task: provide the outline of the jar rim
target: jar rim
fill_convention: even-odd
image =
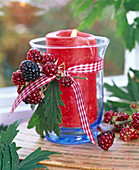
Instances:
[[[95,46],[94,44],[92,45],[85,45],[69,46],[58,46],[50,45],[46,45],[46,37],[41,37],[33,39],[29,42],[29,43],[32,48],[47,49],[74,49],[83,48],[98,47],[103,47],[108,45],[110,41],[107,37],[99,36],[95,36],[96,42]],[[91,38],[90,36],[89,39]],[[74,38],[76,38],[75,36]]]

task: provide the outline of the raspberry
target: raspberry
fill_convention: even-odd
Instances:
[[[114,141],[115,135],[113,132],[109,131],[105,131],[101,133],[97,136],[98,144],[98,146],[102,148],[104,150],[108,150],[112,145]]]
[[[120,132],[120,139],[124,141],[125,142],[131,140],[139,138],[138,137],[138,131],[134,129],[130,129],[129,127],[124,127],[126,128],[122,128],[122,130]]]
[[[17,72],[13,72],[12,76],[12,80],[15,85],[25,85],[26,82],[24,77],[21,75],[21,71],[19,70],[15,71]]]
[[[73,82],[70,76],[65,76],[63,77],[59,80],[60,84],[61,85],[65,87],[70,87]]]
[[[39,53],[41,52],[36,49],[30,49],[28,53],[27,54],[27,60],[30,60],[36,63],[37,63],[42,61],[42,57],[44,57]]]
[[[114,114],[114,111],[110,110],[111,111],[107,111],[104,115],[104,121],[105,123],[109,123],[111,119]]]
[[[58,72],[58,66],[53,63],[54,62],[47,61],[43,67],[43,72],[47,77],[51,77],[57,74]]]
[[[20,69],[23,77],[25,77],[25,79],[27,82],[34,81],[38,78],[40,77],[40,69],[36,63],[32,61],[28,60],[24,60],[20,65]]]
[[[46,65],[44,64],[49,61],[53,63],[57,62],[56,61],[56,59],[54,55],[50,54],[44,54],[43,56],[42,65]]]
[[[133,113],[132,117],[132,121],[131,124],[135,129],[139,130],[139,112],[137,113]]]
[[[42,98],[40,94],[40,89],[38,89],[32,93],[27,97],[23,100],[26,104],[34,104],[35,105],[42,102]]]

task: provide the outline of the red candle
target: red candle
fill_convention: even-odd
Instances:
[[[92,45],[96,45],[96,40],[94,36],[93,35],[77,31],[77,36],[75,37],[71,37],[72,30],[60,30],[62,31],[58,31],[50,33],[46,35],[46,44],[47,46],[64,47],[62,48],[56,48],[58,49],[49,48],[48,47],[47,52],[53,54],[58,60],[58,65],[64,62],[66,70],[70,67],[73,66],[83,64],[89,64],[93,62],[96,62],[98,59],[97,47],[89,47]],[[76,79],[76,80],[79,84],[81,90],[89,121],[90,124],[94,123],[96,119],[97,113],[97,99],[96,78],[96,73],[92,72],[94,73],[85,73],[71,74],[74,76],[85,77],[89,80],[80,79]],[[65,105],[65,107],[61,106],[61,108],[63,119],[62,118],[63,123],[62,126],[65,127],[81,127],[81,125],[78,111],[77,109],[75,96],[72,87],[68,88],[59,86],[63,94],[61,96],[61,97]],[[81,47],[86,46],[85,49]],[[78,45],[78,48],[74,48],[77,47]]]

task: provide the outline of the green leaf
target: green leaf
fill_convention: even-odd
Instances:
[[[118,108],[112,105],[113,104],[107,101],[108,102],[104,103],[104,108],[105,112],[109,110],[114,110],[112,111],[118,112]]]
[[[46,123],[46,119],[44,115],[43,107],[43,103],[40,103],[32,116],[28,124],[27,128],[29,129],[35,127],[36,127],[36,130],[38,134],[42,137],[44,137],[44,134],[43,133],[45,129],[47,132]]]
[[[139,79],[139,70],[135,70],[131,68],[129,70],[133,72],[136,79]]]
[[[30,105],[30,106],[33,111],[35,109],[35,105],[33,104]]]
[[[129,11],[139,11],[139,5],[138,0],[124,0],[124,5],[126,10]]]
[[[136,28],[135,31],[135,38],[138,43],[139,43],[139,28]]]
[[[6,129],[9,127],[6,125],[2,125],[4,124],[0,125],[0,132],[1,130],[6,131]]]
[[[84,18],[84,22],[85,21],[88,28],[91,28],[94,23],[96,15],[96,9],[94,7],[90,13],[89,13],[87,17]],[[79,26],[80,26],[80,25],[79,24]]]
[[[114,4],[115,8],[115,16],[120,8],[121,4],[122,1],[120,0],[116,0]]]
[[[23,147],[16,147],[16,151],[22,148]]]
[[[77,29],[80,31],[84,29],[86,26],[86,22],[84,21],[82,21],[79,25]]]
[[[16,151],[16,144],[14,143],[10,144],[9,144],[11,156],[11,170],[17,170],[19,163],[19,159],[18,155]]]
[[[20,164],[18,170],[23,170],[27,169],[28,170],[32,170],[37,167],[38,169],[39,165],[36,166],[37,163],[41,161],[47,159],[51,159],[47,156],[49,156],[53,154],[58,154],[60,153],[52,152],[47,150],[45,151],[41,151],[41,148],[39,148],[33,152],[24,159]],[[41,165],[40,167],[46,168],[45,166]]]
[[[132,25],[128,25],[125,36],[126,47],[131,51],[135,46],[135,31],[133,23]]]
[[[0,148],[0,170],[2,169],[2,152]]]
[[[130,115],[131,117],[134,112],[135,114],[135,109],[134,111],[131,109],[127,110],[124,110],[123,113],[126,113]]]
[[[7,144],[4,151],[2,151],[2,158],[3,156],[2,163],[2,170],[11,170],[11,159],[10,152],[8,144]]]
[[[21,121],[21,119],[16,121],[7,128],[6,132],[2,131],[1,132],[1,143],[5,145],[7,144],[5,143],[11,143],[17,134],[18,132],[18,130],[16,130],[19,125],[19,124]]]
[[[121,102],[117,102],[109,100],[107,102],[111,103],[114,107],[121,108],[129,109],[130,105],[130,103]]]
[[[105,82],[104,86],[109,92],[113,92],[112,93],[110,96],[118,97],[118,98],[127,100],[131,101],[133,99],[129,96],[130,95],[121,89],[123,88],[120,88],[117,86],[116,85],[113,81],[113,86],[110,85],[106,83]]]
[[[126,11],[122,11],[124,12],[119,13],[116,15],[115,16],[116,21],[117,19],[116,32],[115,34],[118,38],[118,36],[122,36],[122,37],[125,42],[125,36],[128,25],[127,17],[126,16],[127,12]]]
[[[32,128],[37,125],[41,123],[39,122],[40,120],[40,118],[43,112],[42,106],[43,108],[43,103],[40,103],[35,111],[28,124],[28,127],[29,129]],[[38,113],[39,113],[39,114],[38,115]]]
[[[128,85],[129,95],[132,95],[132,101],[133,101],[137,102],[139,99],[139,92],[138,88],[137,83],[134,78],[133,80],[128,72],[128,81],[129,79]]]
[[[85,11],[85,10],[89,8],[92,3],[92,0],[84,0],[84,2],[78,7],[74,13],[74,16],[76,16],[80,13]]]
[[[25,166],[19,169],[22,170],[37,170],[39,168],[43,168],[43,170],[47,170],[47,167],[43,165],[39,164],[34,165],[33,167],[31,166]]]
[[[75,8],[79,5],[83,3],[83,1],[81,0],[76,0],[76,2],[72,4],[74,5],[71,7]]]
[[[62,94],[59,87],[58,81],[56,79],[54,80],[50,83],[50,84],[49,88],[45,92],[45,100],[44,98],[45,102],[44,107],[45,111],[44,114],[45,112],[45,117],[47,117],[47,125],[49,129],[50,133],[53,130],[57,132],[59,132],[56,130],[60,129],[56,126],[60,126],[57,124],[62,122],[58,120],[61,120],[62,118],[61,112],[59,106],[60,105],[64,106],[64,104],[61,99],[60,94]],[[59,136],[59,133],[56,134]]]
[[[135,80],[139,78],[139,70],[135,70],[131,68],[129,70],[133,72],[134,74],[134,78],[131,78],[130,74],[128,72],[128,82],[127,86],[121,87],[120,88],[115,85],[115,84],[111,86],[111,85],[105,83],[104,86],[108,91],[112,93],[112,95],[110,96],[118,97],[120,102],[116,102],[112,100],[108,100],[104,105],[105,111],[110,110],[119,111],[121,111],[122,108],[122,111],[127,111],[131,114],[133,113],[132,109],[129,107],[131,103],[132,102],[134,101],[138,103],[139,101],[139,83]],[[125,100],[123,101],[121,100]],[[125,101],[126,100],[126,103]],[[120,107],[120,110],[119,109]]]
[[[36,110],[32,116],[28,124],[28,128],[31,128],[36,127],[36,132],[42,136],[43,138],[44,136],[44,130],[48,137],[49,136],[48,131],[50,132],[54,131],[57,135],[57,136],[61,136],[59,134],[60,130],[59,127],[59,123],[62,123],[61,119],[62,119],[61,111],[60,110],[59,105],[65,106],[64,105],[64,103],[62,102],[60,94],[62,94],[59,87],[58,81],[55,78],[50,84],[48,88],[45,92],[45,97],[42,103],[39,104]]]

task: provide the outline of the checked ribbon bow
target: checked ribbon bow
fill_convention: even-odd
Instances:
[[[79,84],[76,81],[71,75],[73,73],[84,73],[95,72],[99,71],[103,69],[103,59],[100,60],[94,63],[81,65],[78,65],[68,68],[67,72],[70,77],[72,78],[73,82],[72,87],[74,91],[75,96],[78,110],[79,116],[80,116],[81,126],[83,130],[89,138],[90,139],[92,143],[96,145],[95,138],[94,140],[93,134],[90,127],[87,115],[86,110],[84,103],[83,97],[81,92]],[[49,77],[45,76],[47,75],[41,75],[36,81],[32,82],[22,90],[20,94],[19,94],[15,100],[11,110],[10,113],[13,113],[16,108],[28,95],[32,93],[39,88],[55,79],[56,77],[57,76]]]

